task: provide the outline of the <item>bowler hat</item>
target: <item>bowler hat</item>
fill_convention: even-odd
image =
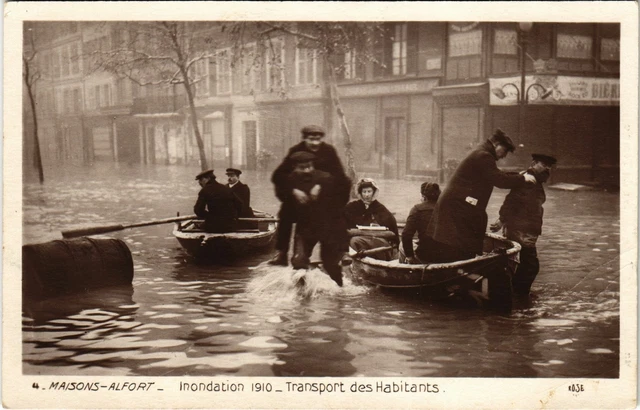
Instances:
[[[318,134],[323,135],[325,134],[325,130],[320,126],[316,125],[306,125],[308,126],[304,126],[301,130],[302,135],[304,136],[312,134]]]
[[[227,168],[226,171],[226,175],[234,174],[238,176],[240,176],[242,173],[242,171],[238,169],[232,168]]]
[[[197,175],[196,174],[195,180],[198,180],[205,177],[213,177],[215,178],[213,169],[209,169],[201,172]]]
[[[534,154],[536,153],[532,154],[532,159],[535,161],[539,161],[550,167],[556,164],[558,160],[554,157],[549,155],[541,154]]]
[[[294,164],[298,164],[303,163],[310,162],[315,160],[315,155],[307,151],[299,151],[290,155],[289,158]]]
[[[514,152],[516,148],[513,142],[509,136],[500,129],[496,129],[492,139],[495,142],[504,146],[508,151],[513,152]]]

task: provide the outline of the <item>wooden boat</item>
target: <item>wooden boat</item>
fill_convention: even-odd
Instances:
[[[233,232],[223,233],[206,233],[201,228],[202,220],[194,219],[183,222],[177,222],[174,227],[173,234],[185,250],[193,257],[204,260],[232,259],[242,255],[249,255],[269,249],[275,240],[277,224],[273,216],[267,213],[254,210],[254,216],[259,219],[254,222],[243,221],[243,228]]]
[[[459,296],[470,296],[481,304],[488,304],[511,308],[511,278],[519,262],[520,245],[501,236],[486,232],[483,255],[470,259],[447,263],[419,264],[402,264],[397,259],[390,261],[379,260],[369,256],[357,257],[355,250],[349,249],[352,259],[351,272],[365,282],[385,288],[415,288],[435,299]]]

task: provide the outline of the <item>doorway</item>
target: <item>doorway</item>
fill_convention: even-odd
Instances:
[[[383,174],[384,178],[395,179],[399,178],[401,173],[400,170],[399,151],[400,139],[405,137],[406,129],[406,121],[404,117],[386,117],[385,120],[384,146],[383,163]]]

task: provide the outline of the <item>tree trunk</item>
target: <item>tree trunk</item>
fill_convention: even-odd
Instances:
[[[206,157],[203,141],[199,130],[195,105],[194,100],[193,92],[192,92],[186,71],[181,66],[181,70],[185,80],[183,84],[186,90],[187,94],[190,111],[191,120],[194,131],[199,152],[201,169],[202,171],[209,169],[208,163]]]
[[[38,124],[37,120],[35,99],[33,93],[32,89],[32,85],[25,81],[27,88],[31,107],[34,126],[34,154],[35,164],[38,170],[39,180],[41,184],[44,182],[43,167],[40,148],[38,132]]]

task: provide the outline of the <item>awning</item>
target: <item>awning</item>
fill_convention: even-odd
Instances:
[[[215,111],[203,117],[203,119],[209,120],[214,119],[224,119],[224,113],[220,111]]]

